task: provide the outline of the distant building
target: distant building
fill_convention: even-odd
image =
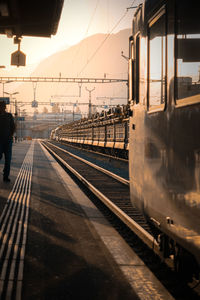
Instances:
[[[25,120],[24,121],[20,120],[17,121],[17,127],[16,136],[21,139],[28,137],[35,138],[48,138],[50,135],[51,130],[62,124],[68,123],[77,120],[81,119],[82,115],[80,114],[74,113],[74,114],[70,111],[67,112],[65,111],[61,113],[42,113],[34,114],[32,118],[25,118]]]

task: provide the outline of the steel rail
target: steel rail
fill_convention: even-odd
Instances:
[[[129,180],[127,180],[124,178],[122,178],[122,177],[115,174],[105,169],[104,169],[101,167],[86,160],[74,154],[73,154],[70,152],[57,146],[56,145],[49,142],[47,142],[45,143],[51,144],[56,148],[64,152],[81,161],[85,163],[102,172],[103,173],[104,173],[117,180],[124,184],[129,186]]]
[[[114,156],[107,154],[91,150],[92,149],[83,149],[86,150],[86,151],[91,153],[98,154],[100,156],[108,158],[114,159],[119,161],[128,162],[128,160],[120,157]],[[69,143],[65,140],[60,141],[62,140],[59,141],[60,144],[69,146],[77,149],[82,149],[75,144],[73,144],[73,145]]]
[[[96,188],[80,174],[65,161],[44,143],[40,142],[42,146],[46,147],[47,150],[63,165],[73,174],[89,189],[117,216],[147,245],[151,250],[152,248],[154,252],[160,256],[159,246],[157,242],[154,237],[145,230],[137,223],[134,220],[128,216],[108,198]],[[71,153],[68,154],[71,155]],[[96,164],[95,167],[96,169]]]

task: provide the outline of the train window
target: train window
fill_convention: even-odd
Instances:
[[[99,136],[99,127],[95,127],[97,128],[94,128],[94,137],[93,135],[94,139],[94,140],[98,140]]]
[[[114,126],[112,125],[110,126],[108,126],[107,129],[107,140],[109,141],[113,141],[114,137]]]
[[[191,6],[184,2],[180,4],[177,0],[176,13],[176,66],[175,97],[177,104],[187,104],[190,102],[199,102],[200,100],[200,38],[200,32],[199,11],[198,7],[199,5],[199,1],[192,1],[194,2]]]
[[[88,131],[88,138],[92,139],[92,128],[89,128]]]
[[[163,109],[164,107],[165,99],[166,91],[165,93],[166,79],[166,18],[165,11],[163,8],[156,17],[149,23],[148,38],[148,80],[148,103],[149,109],[154,109],[159,107]]]
[[[104,127],[100,127],[99,132],[99,140],[105,141],[103,140],[105,140],[105,127],[103,126]]]
[[[117,124],[116,127],[116,141],[120,141],[124,139],[125,131],[125,126],[122,122],[122,124]]]

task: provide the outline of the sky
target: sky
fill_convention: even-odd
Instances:
[[[51,38],[31,37],[23,37],[21,43],[20,49],[26,56],[26,66],[16,67],[10,65],[11,55],[13,52],[17,51],[17,46],[13,42],[13,38],[8,38],[4,35],[0,35],[0,48],[1,46],[0,66],[5,66],[5,68],[0,68],[0,77],[7,76],[30,76],[40,62],[49,56],[57,52],[65,49],[80,42],[82,40],[95,34],[102,33],[107,34],[112,33],[116,33],[124,29],[131,28],[135,9],[126,9],[132,6],[136,6],[143,0],[64,0],[64,4],[61,16],[56,35],[51,36]],[[33,97],[33,88],[30,84],[29,93],[24,95],[20,87],[24,84],[11,82],[5,85],[0,84],[0,95],[3,94],[3,90],[11,94],[17,91],[21,91],[15,96],[17,100],[32,99]],[[40,91],[38,86],[37,89],[37,97],[40,98]],[[70,89],[68,85],[66,89]],[[30,110],[30,106],[26,109]]]
[[[38,63],[45,58],[58,51],[66,48],[77,43],[87,37],[97,33],[108,33],[110,32],[115,33],[123,29],[132,27],[131,26],[134,10],[132,9],[128,10],[126,9],[132,5],[137,5],[142,1],[137,0],[133,1],[134,0],[65,0],[56,36],[49,38],[23,37],[21,44],[21,51],[26,54],[26,67],[19,67],[22,69],[27,69]],[[10,65],[10,55],[17,50],[17,45],[14,45],[12,38],[8,38],[4,35],[0,35],[1,56],[0,61],[0,65],[6,67],[5,71],[15,68]],[[0,73],[3,76],[4,69],[0,69]],[[115,26],[124,15],[124,17],[116,27]]]

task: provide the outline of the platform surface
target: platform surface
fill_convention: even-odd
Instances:
[[[101,299],[138,299],[136,295],[119,268],[81,207],[73,198],[70,191],[62,182],[43,150],[38,141],[32,142],[34,143],[32,176],[31,181],[31,192],[29,212],[28,229],[26,242],[22,288],[22,299],[89,299],[94,300]],[[14,143],[13,150],[13,156],[11,170],[11,183],[5,183],[0,180],[0,186],[1,190],[0,195],[0,208],[2,212],[12,187],[21,167],[26,154],[30,147],[31,142]],[[0,163],[0,172],[2,172],[3,162]]]
[[[1,234],[0,263],[0,299],[22,299],[27,300],[34,299],[100,300],[159,299],[168,300],[173,299],[170,295],[134,252],[130,248],[94,205],[44,148],[38,140],[17,143],[13,145],[13,155],[10,178],[12,183],[5,183],[0,179],[0,230]],[[0,161],[0,174],[3,168],[3,161]]]

